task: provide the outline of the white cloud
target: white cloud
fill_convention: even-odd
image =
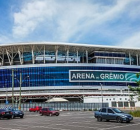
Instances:
[[[38,25],[40,26],[42,26],[38,24],[43,21],[47,18],[51,18],[54,9],[50,6],[52,2],[50,3],[48,0],[47,2],[42,0],[42,1],[40,0],[36,0],[36,1],[29,3],[25,4],[22,8],[20,12],[16,13],[14,13],[14,20],[13,35],[18,37],[21,36],[19,37],[24,37],[33,31],[34,31],[34,30]]]
[[[53,29],[52,40],[59,41],[65,41],[65,42],[69,41],[72,37],[78,37],[74,39],[78,41],[82,36],[85,36],[85,34],[90,33],[92,27],[93,30],[103,24],[105,24],[109,21],[121,15],[126,9],[127,5],[130,5],[132,1],[130,0],[117,0],[111,5],[107,4],[105,5],[97,2],[93,4],[93,1],[87,1],[85,0],[77,2],[75,1],[68,1],[70,0],[65,1],[51,0],[52,1],[46,0],[37,0],[33,1],[30,1],[22,6],[21,11],[13,14],[14,19],[13,36],[19,38],[26,38],[28,35],[33,33],[38,27],[42,28],[42,30],[46,30],[51,33]],[[44,24],[48,25],[47,26],[46,25],[44,29]],[[50,28],[50,23],[51,25],[52,28]],[[132,0],[134,1],[132,2],[136,1],[138,0]]]
[[[140,47],[140,32],[138,32],[136,33],[132,35],[134,36],[130,36],[128,39],[128,37],[123,41],[122,42],[117,44],[117,46],[126,47],[135,47],[133,48],[138,47]]]

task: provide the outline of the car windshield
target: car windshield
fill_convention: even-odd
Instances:
[[[122,111],[116,108],[113,108],[113,110],[117,113],[124,113]]]
[[[47,108],[51,111],[54,111],[54,109],[52,108]]]

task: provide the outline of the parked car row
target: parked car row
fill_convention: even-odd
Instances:
[[[43,108],[40,106],[36,106],[32,108],[29,108],[29,111],[32,112],[39,112],[39,113],[42,117],[44,115],[51,116],[56,115],[54,116],[59,116],[60,112],[59,114],[59,111],[56,111],[52,108],[50,108],[46,107],[48,108]]]
[[[18,117],[23,118],[24,116],[24,112],[20,110],[19,110],[16,108],[2,108],[4,109],[0,109],[0,119],[5,118],[10,119],[14,119],[12,118]]]
[[[94,117],[98,119],[96,120],[101,122],[103,120],[109,121],[111,120],[115,120],[119,123],[121,123],[125,121],[125,122],[129,123],[133,120],[133,116],[129,114],[127,114],[117,108],[113,108],[107,107],[105,108],[101,108],[99,111],[95,111],[94,113]],[[4,118],[11,119],[18,117],[23,118],[24,116],[24,112],[16,108],[2,108],[4,109],[0,109],[0,119]],[[38,113],[42,116],[44,115],[51,116],[59,116],[59,111],[56,111],[52,108],[46,107],[48,108],[43,108],[40,106],[36,106],[33,108],[29,108],[29,111],[32,112],[40,112]]]

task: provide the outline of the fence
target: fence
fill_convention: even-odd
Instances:
[[[102,103],[104,104],[100,103],[22,103],[21,106],[21,110],[25,111],[29,111],[29,108],[36,106],[42,106],[43,108],[46,107],[52,107],[56,110],[60,110],[71,111],[75,111],[88,110],[92,110],[101,108],[103,105],[103,107],[107,107],[109,106],[108,103]],[[11,107],[12,105],[13,104],[4,105],[6,104],[2,103],[0,104],[0,108]],[[14,107],[18,108],[18,104],[14,104]]]

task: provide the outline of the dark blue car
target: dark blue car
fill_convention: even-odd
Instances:
[[[0,109],[0,119],[5,118],[9,119],[12,118],[13,113],[9,110],[4,109]]]
[[[9,109],[13,114],[12,113],[12,118],[18,117],[23,118],[24,116],[24,112],[16,108],[9,108]]]
[[[127,114],[123,112],[117,108],[103,108],[98,111],[95,111],[94,114],[95,118],[97,118],[97,121],[102,121],[104,119],[107,121],[112,120],[116,120],[118,122],[122,123],[124,121],[128,123],[133,120],[133,119],[132,115],[128,114]]]

